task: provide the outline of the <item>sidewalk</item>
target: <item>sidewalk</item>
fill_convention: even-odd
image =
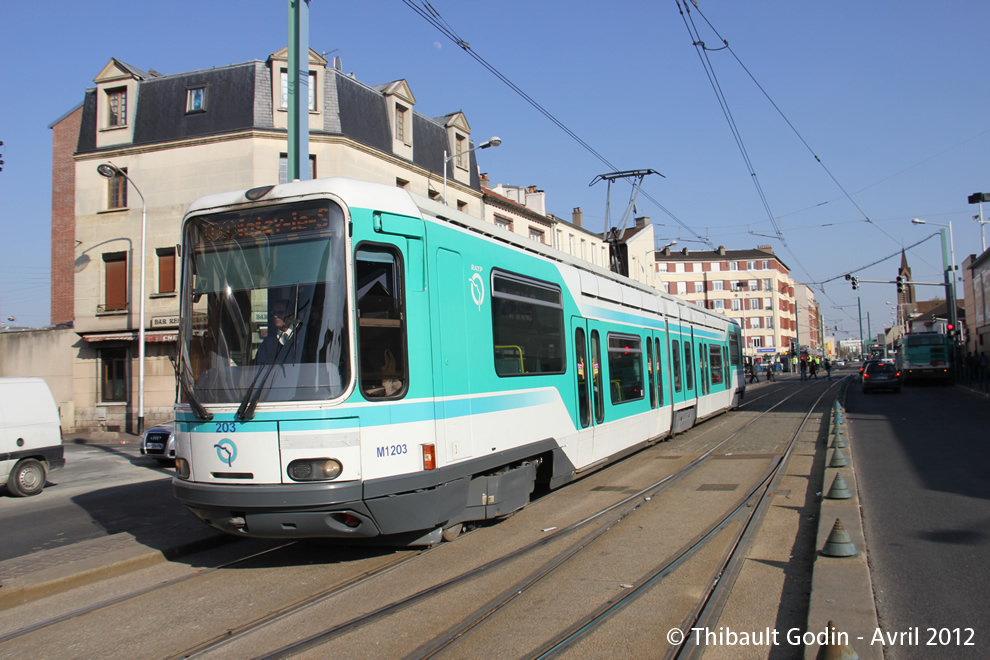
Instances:
[[[212,548],[236,539],[204,524],[175,501],[171,502],[165,515],[157,519],[150,519],[137,529],[41,551],[0,562],[0,611],[54,594]],[[124,444],[137,447],[141,441],[139,436],[123,432],[64,432],[63,444],[115,446]]]

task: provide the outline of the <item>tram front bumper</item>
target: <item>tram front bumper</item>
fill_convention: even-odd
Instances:
[[[370,538],[383,534],[362,498],[363,486],[362,482],[247,486],[204,484],[173,478],[173,486],[177,497],[192,513],[212,527],[233,535],[261,538]]]

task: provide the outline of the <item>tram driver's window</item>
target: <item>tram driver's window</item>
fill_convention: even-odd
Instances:
[[[406,347],[404,290],[401,255],[393,247],[365,245],[356,250],[355,272],[357,311],[359,368],[359,384],[364,397],[370,399],[394,399],[403,397],[408,389],[408,364]]]

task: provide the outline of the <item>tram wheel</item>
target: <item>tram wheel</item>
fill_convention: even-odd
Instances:
[[[458,523],[442,530],[442,536],[444,541],[453,541],[459,536],[462,531],[463,527],[463,523]]]

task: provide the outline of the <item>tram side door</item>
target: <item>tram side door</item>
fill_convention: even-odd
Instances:
[[[676,410],[685,407],[682,405],[678,405],[693,397],[693,387],[689,389],[687,385],[687,375],[684,360],[684,343],[690,341],[690,330],[685,334],[681,334],[685,327],[678,316],[668,317],[667,326],[668,348],[670,379],[669,387],[671,395],[671,400]]]
[[[459,253],[439,248],[437,254],[438,286],[439,346],[434,349],[440,372],[437,412],[437,435],[443,438],[447,461],[456,461],[473,456],[473,437],[470,389],[471,376],[464,285],[469,281],[465,273],[462,257]]]
[[[575,416],[574,420],[577,431],[577,462],[579,466],[587,464],[594,460],[594,444],[595,426],[604,419],[604,401],[602,393],[602,368],[600,356],[600,344],[596,347],[593,343],[587,320],[579,317],[572,317],[570,332],[574,348],[570,358],[574,368],[575,400]]]

